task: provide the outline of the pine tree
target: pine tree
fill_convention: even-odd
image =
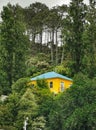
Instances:
[[[2,79],[7,81],[8,82],[4,85],[7,87],[7,86],[11,86],[15,81],[21,77],[23,77],[25,73],[25,57],[26,51],[28,47],[28,42],[24,32],[25,32],[25,27],[21,20],[19,18],[16,12],[17,9],[18,11],[18,6],[13,6],[10,4],[6,5],[8,6],[3,7],[3,12],[2,10],[1,16],[3,21],[2,23],[0,35],[1,35],[0,52],[1,64],[0,68],[5,74],[5,79]],[[19,11],[18,15],[20,13]]]
[[[72,2],[70,4],[69,10],[70,22],[71,20],[70,26],[71,28],[69,29],[71,33],[71,35],[69,39],[69,42],[68,46],[70,50],[71,54],[72,62],[73,73],[77,73],[81,70],[82,64],[82,58],[84,54],[83,49],[84,48],[83,45],[82,36],[84,29],[85,13],[85,7],[86,7],[83,2],[83,0],[72,0]]]

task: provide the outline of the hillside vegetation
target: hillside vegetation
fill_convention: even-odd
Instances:
[[[24,121],[27,120],[27,130],[96,130],[96,65],[96,4],[95,0],[89,0],[89,5],[84,4],[82,0],[71,0],[70,5],[56,6],[50,9],[44,3],[36,2],[31,4],[27,7],[23,8],[18,4],[12,5],[9,3],[3,7],[3,11],[1,13],[2,21],[0,24],[0,95],[6,95],[7,97],[5,101],[0,100],[0,128],[6,130],[22,130],[24,126]],[[73,84],[70,88],[63,92],[57,95],[52,94],[49,89],[45,80],[36,82],[38,83],[34,88],[28,86],[28,82],[30,81],[30,78],[35,76],[50,71],[54,71],[61,74],[73,78]]]

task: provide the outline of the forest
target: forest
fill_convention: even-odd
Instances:
[[[1,14],[2,21],[0,22],[0,129],[5,130],[59,130],[96,130],[96,0],[89,0],[89,5],[85,4],[83,0],[71,0],[70,5],[55,6],[51,8],[47,7],[47,5],[39,2],[32,3],[28,7],[22,8],[19,4],[13,5],[10,3],[3,7]],[[73,79],[73,85],[69,88],[63,92],[56,95],[50,92],[47,82],[44,80],[37,81],[37,85],[34,87],[28,85],[30,78],[49,71],[54,71],[65,76],[67,76]],[[1,98],[3,96],[7,97],[4,99]]]

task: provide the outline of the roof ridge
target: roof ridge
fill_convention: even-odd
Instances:
[[[73,79],[66,77],[68,76],[64,76],[56,72],[52,71],[51,72],[47,72],[40,75],[36,76],[33,78],[30,79],[33,80],[41,79],[46,78],[44,79],[52,78],[57,78],[55,77],[62,78],[67,80],[71,80]]]

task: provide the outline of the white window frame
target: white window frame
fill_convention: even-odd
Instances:
[[[60,82],[60,92],[63,92],[64,90],[64,82]]]

